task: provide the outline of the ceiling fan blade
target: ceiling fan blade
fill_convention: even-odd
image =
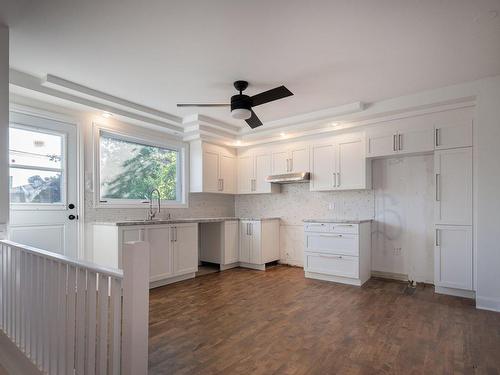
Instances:
[[[177,104],[177,107],[229,107],[230,105],[231,104],[226,104],[214,103],[208,104],[198,103],[200,104],[192,103],[184,103],[180,104]]]
[[[284,86],[279,86],[279,87],[257,94],[251,97],[252,101],[252,106],[256,106],[287,97],[294,94]]]
[[[251,110],[251,116],[249,119],[245,120],[249,126],[253,129],[257,127],[262,126],[263,124],[259,118],[257,116],[253,110]]]

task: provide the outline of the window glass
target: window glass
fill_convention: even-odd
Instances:
[[[14,127],[9,127],[9,187],[11,203],[27,203],[31,204],[44,203],[63,203],[63,143],[64,139],[62,135],[46,133]]]
[[[169,201],[179,201],[178,170],[179,152],[171,149],[148,145],[122,138],[113,134],[101,133],[100,140],[100,200],[105,201],[112,199],[129,200],[147,200],[151,191],[155,188],[159,190],[161,199]]]

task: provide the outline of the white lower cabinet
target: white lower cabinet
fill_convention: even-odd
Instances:
[[[239,261],[241,266],[251,268],[265,270],[265,264],[279,260],[279,219],[272,219],[270,220],[241,220],[239,226],[240,226],[239,235]]]
[[[239,262],[239,221],[225,221],[223,225],[223,259],[222,264],[225,265],[235,264],[235,263]]]
[[[116,268],[122,268],[122,250],[124,242],[135,241],[147,241],[150,246],[150,278],[151,286],[158,286],[185,279],[194,277],[198,267],[198,223],[182,223],[176,224],[133,225],[129,226],[109,224],[93,224],[93,261],[101,265]]]
[[[360,286],[370,278],[371,274],[371,221],[357,223],[307,222],[304,227],[305,233],[304,271],[306,277],[311,278],[332,281]]]
[[[449,294],[453,294],[448,290],[440,290],[440,288],[450,288],[471,291],[473,290],[472,231],[472,226],[436,225],[435,236],[435,280],[436,292],[443,292]]]

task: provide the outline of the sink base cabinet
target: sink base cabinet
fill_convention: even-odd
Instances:
[[[325,223],[315,222],[305,224],[305,240],[304,267],[305,277],[360,286],[371,278],[371,222],[357,224],[335,223]]]
[[[125,242],[134,241],[145,241],[150,243],[150,286],[155,287],[195,277],[198,267],[198,223],[183,223],[168,225],[120,226],[109,224],[93,224],[93,261],[100,265],[116,268],[122,268],[122,261],[121,250]]]

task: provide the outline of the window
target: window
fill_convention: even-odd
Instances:
[[[157,145],[130,137],[116,134],[101,130],[99,140],[99,199],[101,203],[143,204],[149,200],[151,191],[155,188],[159,190],[162,203],[167,204],[183,203],[181,184],[181,162],[182,154],[178,148]]]
[[[64,171],[63,154],[64,136],[60,134],[54,134],[14,127],[9,128],[9,180],[10,202],[14,204],[63,204],[64,187],[63,189]]]

